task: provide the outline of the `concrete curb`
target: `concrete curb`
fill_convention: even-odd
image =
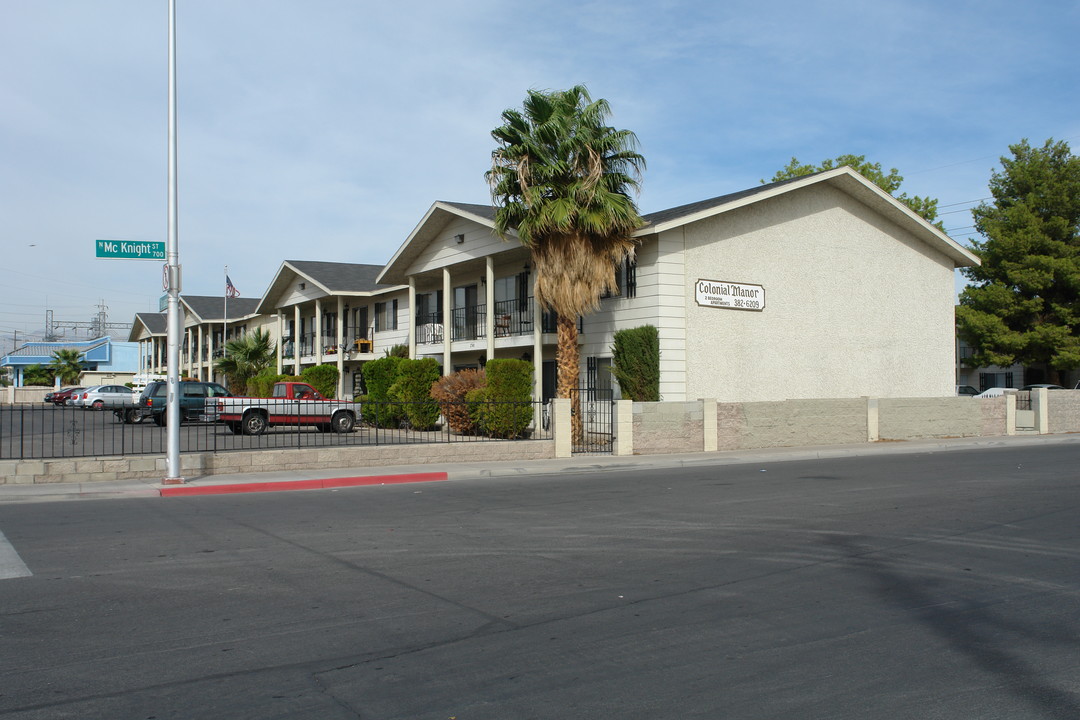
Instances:
[[[445,481],[449,480],[447,472],[430,472],[374,476],[313,479],[203,485],[192,485],[163,487],[159,491],[160,497],[167,497],[287,491],[352,487],[370,485],[379,485]]]

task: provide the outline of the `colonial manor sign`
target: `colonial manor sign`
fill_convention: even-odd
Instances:
[[[763,286],[759,285],[709,280],[698,280],[695,286],[695,293],[697,304],[702,306],[761,311],[765,308],[765,295]]]

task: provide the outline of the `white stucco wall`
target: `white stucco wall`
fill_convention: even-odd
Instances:
[[[712,397],[722,401],[774,400],[808,398],[952,396],[954,377],[953,261],[839,190],[820,184],[704,220],[660,235],[660,247],[684,245],[685,272],[682,285],[686,318],[686,398]],[[699,279],[757,284],[765,287],[766,309],[758,312],[697,306],[692,286]],[[681,400],[677,392],[668,392],[664,399]]]

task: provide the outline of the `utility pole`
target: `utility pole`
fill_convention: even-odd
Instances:
[[[178,242],[177,196],[177,123],[176,100],[176,55],[175,24],[176,0],[169,0],[169,15],[168,147],[167,220],[168,230],[165,274],[167,298],[167,403],[165,412],[167,439],[166,477],[162,480],[164,484],[182,484],[186,481],[181,474],[179,446],[180,434],[179,394],[180,390],[179,363],[180,357],[181,315],[179,302],[180,274]]]

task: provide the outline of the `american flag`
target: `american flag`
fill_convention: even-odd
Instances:
[[[233,284],[231,280],[227,274],[226,277],[226,286],[225,291],[226,297],[231,298],[238,298],[240,294],[236,287]]]

